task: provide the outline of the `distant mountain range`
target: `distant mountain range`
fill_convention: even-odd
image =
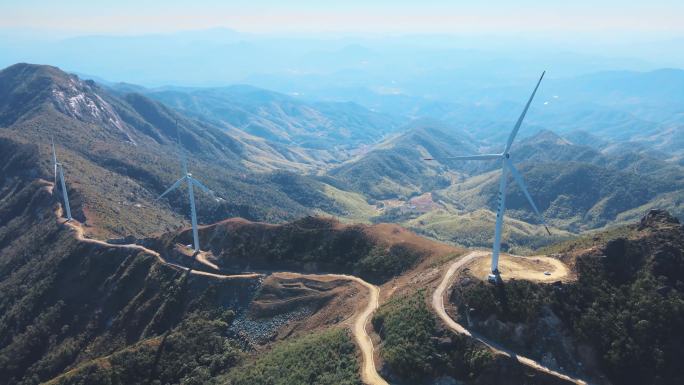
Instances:
[[[48,139],[54,136],[73,188],[76,216],[109,235],[144,234],[169,228],[187,213],[183,192],[170,195],[171,206],[152,201],[178,176],[176,120],[181,141],[192,170],[225,200],[201,199],[200,216],[204,222],[237,215],[256,220],[280,221],[318,212],[366,222],[394,221],[434,237],[464,243],[440,231],[453,232],[453,225],[436,227],[434,222],[448,214],[479,227],[474,219],[486,221],[487,215],[471,215],[479,210],[494,210],[496,196],[494,164],[483,162],[458,162],[442,160],[447,156],[499,151],[496,144],[519,112],[520,105],[506,100],[511,91],[491,89],[496,101],[469,108],[464,103],[436,103],[418,98],[411,114],[425,118],[379,113],[354,103],[318,102],[244,85],[217,88],[145,87],[124,83],[102,85],[67,74],[54,67],[19,64],[0,71],[0,133],[13,142],[41,144],[43,175],[48,178]],[[529,181],[531,193],[558,234],[587,230],[638,218],[647,208],[665,208],[682,217],[683,170],[678,86],[682,70],[665,70],[648,73],[621,72],[582,77],[576,83],[551,79],[529,112],[530,122],[521,132],[523,140],[515,145],[515,160]],[[509,190],[511,218],[534,224],[538,223],[515,186]],[[536,232],[523,226],[514,244],[538,244]],[[427,193],[432,193],[428,204],[413,204]],[[485,245],[490,241],[485,237],[476,244]]]
[[[684,168],[676,163],[668,162],[634,150],[625,145],[616,148],[607,145],[602,149],[573,143],[550,131],[541,131],[537,135],[523,140],[513,148],[514,160],[528,181],[531,194],[547,219],[555,226],[573,231],[577,231],[604,226],[618,220],[635,220],[635,213],[628,214],[631,210],[643,211],[648,207],[668,208],[680,216],[684,215],[682,199],[673,197],[684,196]],[[429,180],[439,180],[455,173],[461,173],[456,182],[446,185],[412,189],[414,195],[433,190],[444,202],[469,211],[484,207],[495,212],[498,183],[498,172],[495,163],[444,161],[444,150],[416,152],[404,157],[399,163],[420,164],[420,157],[427,155],[435,158],[439,166],[430,168],[436,175]],[[513,183],[507,197],[510,213],[513,217],[533,223],[537,222],[532,211],[518,187]],[[376,180],[386,178],[403,186],[412,186],[405,181],[419,181],[428,172],[416,173],[409,167],[398,167],[390,174],[377,175]],[[384,157],[400,157],[407,153],[401,147],[388,150],[375,150],[384,153]],[[407,137],[401,145],[410,148],[422,148]],[[472,148],[451,152],[459,155],[477,153]],[[495,152],[497,148],[491,148],[489,152]],[[370,189],[366,194],[372,194],[374,190]],[[375,188],[377,184],[367,183]],[[359,181],[356,186],[364,186]]]
[[[245,85],[221,88],[177,89],[141,91],[147,95],[169,106],[202,119],[208,119],[216,122],[229,130],[239,130],[272,142],[319,150],[332,149],[336,147],[351,148],[377,141],[386,135],[397,130],[400,120],[381,114],[372,112],[355,103],[308,103],[290,96]]]

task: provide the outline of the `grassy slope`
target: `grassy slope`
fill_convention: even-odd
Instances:
[[[372,217],[376,216],[378,212],[375,206],[369,204],[361,194],[355,192],[345,191],[328,184],[324,184],[323,189],[323,193],[329,198],[338,204],[342,209],[340,214],[342,215],[341,219],[351,222],[357,222],[368,223]]]
[[[391,371],[401,378],[416,381],[424,379],[432,374],[437,356],[437,349],[431,338],[435,330],[436,322],[434,315],[428,311],[423,292],[418,292],[412,296],[394,299],[382,306],[374,315],[372,321],[375,330],[378,330],[382,338],[383,342],[380,354],[384,361]]]
[[[474,147],[462,132],[454,133],[453,129],[437,122],[425,121],[412,122],[402,134],[387,140],[363,155],[330,170],[329,175],[353,189],[375,199],[389,199],[401,196],[407,197],[419,193],[445,187],[449,184],[449,178],[443,175],[440,164],[423,160],[424,157],[444,157],[459,151],[474,151]]]
[[[314,273],[329,272],[353,274],[374,282],[383,282],[409,269],[429,254],[440,254],[451,251],[448,246],[424,239],[397,225],[387,224],[375,225],[343,224],[333,219],[320,217],[306,217],[299,220],[278,225],[232,219],[200,228],[199,234],[201,242],[214,256],[218,265],[228,271],[261,270],[290,270]],[[158,249],[170,250],[175,243],[188,244],[192,236],[188,228],[183,231],[165,234],[158,242]]]
[[[271,350],[260,355],[253,360],[232,370],[229,374],[216,382],[227,385],[280,385],[301,384],[324,385],[361,385],[356,357],[356,349],[347,332],[338,328],[311,335],[294,340],[279,343]]]
[[[471,212],[465,212],[446,210],[434,210],[403,222],[402,224],[422,235],[437,239],[441,241],[450,242],[468,247],[490,247],[493,240],[493,230],[495,222],[495,214],[487,210],[478,210]],[[518,253],[528,252],[541,246],[570,236],[567,232],[551,228],[553,236],[549,237],[542,226],[531,224],[511,218],[505,218],[505,222],[502,239],[504,244],[511,252]]]
[[[517,166],[530,188],[530,193],[546,219],[552,225],[575,232],[602,227],[623,216],[628,215],[630,210],[642,210],[650,205],[670,207],[678,207],[682,204],[666,194],[681,190],[681,182],[675,182],[673,178],[677,176],[681,178],[681,169],[671,170],[667,177],[654,173],[637,175],[633,171],[582,162],[559,163],[547,162],[533,165],[525,163]],[[470,178],[439,193],[447,199],[471,209],[485,206],[493,211],[496,206],[499,172],[493,171]],[[521,191],[509,176],[507,195],[507,215],[524,221],[533,222],[537,221]]]

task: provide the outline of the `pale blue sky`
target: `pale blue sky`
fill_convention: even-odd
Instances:
[[[584,33],[601,35],[610,34],[614,35],[641,33],[667,37],[684,37],[684,0],[664,0],[638,1],[622,0],[594,0],[556,1],[524,0],[513,1],[495,0],[481,4],[471,1],[424,0],[420,1],[392,0],[368,0],[324,1],[295,0],[287,1],[263,0],[235,1],[203,0],[182,1],[178,0],[123,0],[111,1],[65,0],[60,1],[38,0],[0,0],[0,29],[36,29],[80,34],[109,33],[117,34],[163,32],[214,27],[226,27],[246,32],[265,33],[296,32],[451,33],[471,33],[546,32],[560,34]]]

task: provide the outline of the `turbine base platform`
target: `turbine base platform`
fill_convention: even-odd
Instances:
[[[499,272],[493,272],[487,276],[487,281],[492,284],[498,284],[502,282],[502,280]]]

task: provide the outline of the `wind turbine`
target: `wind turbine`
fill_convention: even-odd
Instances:
[[[200,250],[198,235],[198,229],[193,186],[198,187],[207,194],[214,195],[212,191],[192,176],[192,174],[188,172],[185,158],[180,147],[180,137],[178,137],[179,151],[179,155],[181,159],[182,168],[183,172],[183,176],[179,179],[161,195],[156,200],[160,199],[170,192],[179,187],[184,181],[187,182],[191,213],[191,218],[193,239],[194,253],[198,253]],[[176,129],[177,127],[177,120],[176,122]]]
[[[510,148],[517,134],[530,105],[545,74],[545,70],[541,76],[514,127],[509,136],[504,149],[502,153],[494,154],[485,154],[449,157],[442,159],[463,160],[499,160],[501,163],[501,175],[499,183],[498,204],[491,264],[491,273],[488,277],[490,282],[498,282],[500,279],[500,273],[498,269],[498,265],[503,219],[506,207],[505,204],[505,197],[507,181],[507,171],[510,171],[514,179],[524,194],[536,214],[549,235],[551,234],[545,223],[544,219],[531,197],[528,191],[522,176],[514,166],[511,160]],[[425,160],[434,160],[434,158],[425,158]]]
[[[66,212],[67,217],[67,221],[71,221],[72,219],[69,202],[68,195],[65,182],[63,170],[63,165],[57,161],[55,147],[53,138],[51,138],[51,145],[53,157],[54,175],[54,184],[56,187],[57,181],[58,170],[59,172],[59,177],[61,182],[61,186],[63,194],[64,204]]]

